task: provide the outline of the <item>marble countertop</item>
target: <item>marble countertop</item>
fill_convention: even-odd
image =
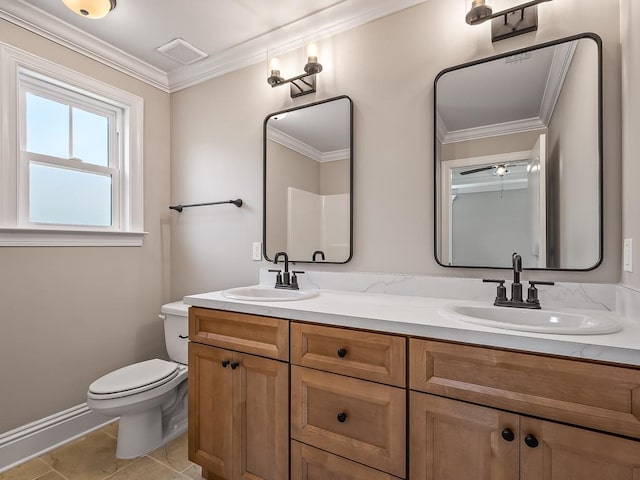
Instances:
[[[229,299],[220,292],[214,292],[185,296],[184,303],[194,306],[325,324],[407,335],[538,353],[549,354],[636,366],[640,366],[640,323],[610,312],[572,309],[552,309],[558,311],[613,317],[623,325],[621,332],[603,335],[567,335],[534,333],[508,330],[470,324],[442,315],[438,310],[450,305],[467,305],[490,306],[491,302],[466,301],[441,298],[319,290],[319,295],[308,299],[293,301],[245,301]]]

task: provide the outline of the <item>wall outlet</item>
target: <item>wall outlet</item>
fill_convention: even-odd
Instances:
[[[633,257],[632,242],[632,238],[625,238],[623,246],[623,267],[624,271],[629,272],[633,272]]]
[[[262,260],[261,243],[262,242],[253,242],[252,259],[252,260],[257,261],[258,261]]]

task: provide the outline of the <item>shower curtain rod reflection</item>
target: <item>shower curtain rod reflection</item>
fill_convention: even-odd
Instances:
[[[203,203],[194,204],[180,205],[169,206],[169,209],[175,210],[179,212],[182,212],[184,208],[185,208],[214,205],[225,204],[233,204],[237,207],[242,207],[243,203],[242,199],[238,199],[234,200],[231,200],[215,202]]]

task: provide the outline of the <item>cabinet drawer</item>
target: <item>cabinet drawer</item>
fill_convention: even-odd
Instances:
[[[365,466],[332,454],[292,440],[291,445],[291,480],[400,480],[388,474]]]
[[[352,378],[296,366],[291,366],[291,434],[292,438],[403,478],[406,466],[406,390]]]
[[[281,360],[288,361],[289,357],[289,330],[288,321],[274,318],[209,309],[190,307],[189,312],[189,337],[191,341]]]
[[[629,436],[640,438],[640,370],[539,355],[502,351],[486,348],[415,339],[410,339],[410,385],[411,389],[486,405]]]
[[[291,362],[300,365],[401,387],[406,386],[406,340],[402,337],[292,322],[291,327]]]

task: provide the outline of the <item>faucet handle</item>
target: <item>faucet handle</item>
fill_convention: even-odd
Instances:
[[[507,300],[506,287],[504,286],[505,280],[493,279],[482,279],[483,283],[498,283],[497,290],[497,294],[495,302],[506,302]]]
[[[276,278],[276,287],[280,286],[283,284],[282,279],[282,275],[281,270],[277,269],[270,269],[267,271],[277,273]]]
[[[554,285],[554,282],[546,281],[535,281],[529,280],[529,287],[527,293],[527,298],[526,302],[533,304],[540,306],[540,302],[538,296],[538,291],[535,285]]]
[[[298,283],[297,280],[297,274],[303,274],[306,272],[302,271],[295,270],[290,272],[292,273],[291,280],[291,285],[292,289],[299,289]]]

